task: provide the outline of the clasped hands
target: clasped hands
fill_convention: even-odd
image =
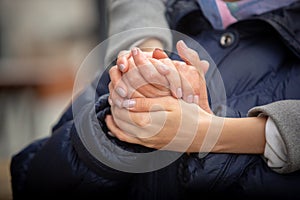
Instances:
[[[117,65],[112,67],[109,72],[111,81],[109,85],[110,94],[109,98],[112,114],[106,117],[106,123],[112,135],[125,142],[137,144],[156,149],[163,149],[182,152],[198,152],[212,119],[212,112],[209,106],[206,88],[206,84],[204,76],[209,66],[208,62],[200,59],[197,52],[187,47],[183,41],[179,41],[176,46],[179,55],[183,61],[171,60],[165,52],[157,48],[152,52],[143,52],[138,48],[134,48],[129,52],[125,53],[120,53],[117,60]]]

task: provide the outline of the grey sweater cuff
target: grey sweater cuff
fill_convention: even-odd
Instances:
[[[165,15],[165,5],[163,1],[159,0],[114,0],[110,0],[108,8],[109,10],[109,36],[113,36],[113,40],[109,40],[105,59],[105,65],[109,64],[116,59],[118,53],[122,50],[127,50],[137,41],[146,38],[156,38],[162,42],[165,49],[170,50],[172,49],[172,37]],[[126,31],[130,32],[127,34],[117,34]],[[156,28],[152,30],[148,28],[154,27]],[[131,30],[136,30],[134,31],[129,31]]]
[[[276,125],[278,129],[286,147],[287,151],[287,164],[283,168],[275,169],[273,170],[279,173],[288,173],[293,172],[300,169],[300,122],[300,100],[284,100],[276,102],[263,106],[259,106],[251,109],[248,113],[248,117],[258,116],[259,114],[263,114],[272,118]]]

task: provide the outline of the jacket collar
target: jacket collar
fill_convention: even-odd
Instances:
[[[300,1],[297,1],[289,6],[266,13],[254,18],[255,19],[259,19],[264,21],[271,25],[279,34],[285,43],[296,56],[300,58]]]

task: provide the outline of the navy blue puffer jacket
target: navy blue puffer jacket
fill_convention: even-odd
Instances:
[[[106,157],[110,161],[126,166],[131,164],[126,161],[135,159],[119,153],[121,149],[131,152],[150,152],[154,150],[143,147],[122,142],[108,135],[104,120],[105,116],[110,113],[107,97],[109,78],[108,73],[104,73],[99,81],[96,81],[79,96],[74,104],[80,111],[74,113],[71,105],[65,112],[59,121],[53,128],[52,136],[34,142],[12,157],[11,168],[13,194],[15,199],[30,198],[67,197],[71,199],[83,198],[88,199],[114,198],[129,199],[186,199],[212,197],[269,198],[299,199],[300,195],[300,171],[287,174],[279,174],[271,170],[259,155],[221,154],[208,154],[203,158],[199,158],[198,154],[183,154],[173,162],[161,169],[142,173],[133,173],[116,170],[99,161],[98,156]],[[300,99],[300,2],[295,3],[288,7],[277,10],[246,20],[237,23],[222,31],[215,31],[203,16],[196,1],[181,1],[169,1],[167,15],[171,28],[184,33],[196,40],[205,48],[217,65],[224,81],[227,98],[228,116],[235,117],[241,117],[246,116],[248,110],[253,107],[284,99]],[[82,129],[87,130],[86,134],[92,135],[93,150],[97,152],[96,156],[90,153],[82,141],[79,133]],[[95,100],[90,101],[87,97],[88,91],[96,90]],[[231,37],[231,41],[221,45],[220,40],[224,34]],[[116,148],[109,148],[110,145],[116,145]],[[86,120],[90,123],[80,123]],[[74,121],[78,122],[76,127]]]

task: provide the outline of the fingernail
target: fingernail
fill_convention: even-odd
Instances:
[[[135,57],[138,53],[138,50],[135,46],[132,50],[132,53]]]
[[[119,64],[121,65],[118,65],[119,70],[123,72],[125,68],[125,65],[123,64]]]
[[[177,90],[176,96],[177,94],[177,98],[182,98],[182,90],[183,89],[179,88]]]
[[[119,87],[117,87],[116,92],[122,97],[126,97],[126,92],[123,88]]]
[[[128,100],[124,100],[123,103],[123,107],[127,108],[131,108],[135,106],[136,102],[135,100],[130,99]]]
[[[193,95],[188,95],[187,97],[187,101],[188,103],[192,103],[193,101]]]
[[[197,104],[199,103],[199,97],[200,96],[196,95],[194,97],[194,103]]]

